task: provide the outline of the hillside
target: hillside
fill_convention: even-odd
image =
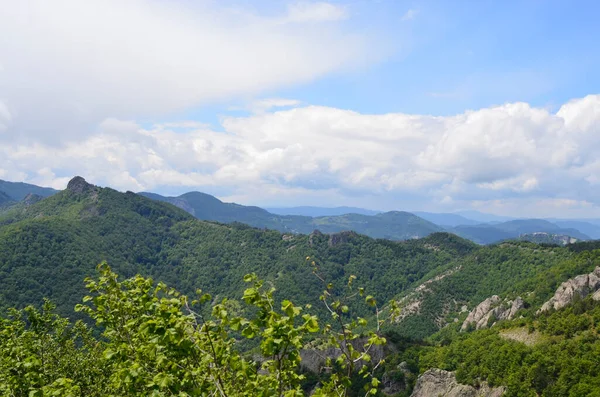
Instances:
[[[590,296],[600,284],[595,268],[600,266],[600,243],[584,242],[561,247],[511,241],[481,247],[450,233],[432,233],[429,237],[399,242],[373,239],[355,232],[296,234],[257,229],[237,223],[227,224],[199,220],[173,205],[134,194],[96,187],[76,176],[65,190],[43,200],[32,196],[0,215],[0,307],[39,305],[44,296],[58,304],[58,312],[78,319],[82,314],[71,311],[84,295],[83,278],[93,274],[96,263],[106,259],[119,274],[128,277],[137,273],[163,281],[190,296],[199,288],[219,298],[229,297],[232,309],[239,303],[244,288],[243,275],[254,272],[277,290],[275,297],[291,299],[295,304],[313,304],[314,312],[323,317],[327,314],[318,298],[325,286],[313,273],[306,257],[314,261],[322,278],[333,283],[332,295],[340,294],[350,275],[381,303],[394,298],[402,309],[400,316],[383,330],[392,344],[385,364],[377,373],[389,395],[408,396],[412,390],[429,390],[425,382],[438,382],[441,375],[457,388],[495,387],[517,396],[526,395],[533,387],[542,395],[566,395],[562,391],[572,389],[587,395],[599,385],[593,352],[598,351],[598,304]],[[422,222],[412,214],[398,212],[376,215],[382,221]],[[351,303],[348,310],[353,314],[371,318],[376,314],[369,308]],[[318,373],[310,376],[310,388],[321,378]],[[358,222],[360,215],[351,215],[347,222]],[[519,229],[519,224],[512,223],[503,230]],[[428,371],[416,385],[418,374]],[[552,310],[540,311],[551,304]]]
[[[31,184],[19,182],[12,182],[0,180],[0,191],[5,193],[15,201],[20,201],[24,199],[28,194],[35,194],[44,197],[48,197],[58,192],[57,190],[50,188],[46,187],[42,187]]]
[[[351,214],[315,217],[291,215],[279,215],[273,214],[259,207],[247,206],[231,203],[225,203],[210,195],[198,192],[192,192],[176,197],[166,197],[151,193],[139,193],[151,199],[170,203],[185,210],[199,219],[217,221],[223,223],[239,222],[258,228],[265,228],[284,232],[308,234],[314,230],[318,230],[325,233],[335,233],[345,231],[353,231],[375,238],[384,238],[394,240],[404,240],[414,238],[424,237],[432,233],[445,230],[432,223],[407,212],[389,212],[373,215]]]
[[[83,294],[82,278],[93,273],[96,264],[105,259],[121,274],[128,276],[139,273],[164,281],[188,294],[199,289],[238,298],[243,285],[242,277],[253,271],[297,302],[315,302],[323,286],[312,273],[305,257],[315,258],[326,279],[336,284],[355,273],[359,282],[385,301],[408,287],[434,269],[475,248],[471,243],[451,235],[433,235],[428,239],[400,242],[373,239],[351,232],[329,235],[318,233],[307,235],[283,235],[276,231],[259,230],[239,224],[229,225],[200,221],[179,208],[132,193],[121,193],[108,188],[99,188],[88,184],[81,178],[73,178],[66,190],[28,206],[18,206],[0,216],[0,307],[40,302],[43,297],[49,297],[57,303],[62,313],[69,313]],[[434,240],[437,249],[431,249]]]
[[[483,259],[478,251],[477,256],[487,265],[479,267],[480,282],[473,289],[469,285],[476,279],[458,275],[469,268],[474,271],[473,264],[468,265],[443,279],[426,285],[434,300],[442,300],[443,304],[437,307],[451,307],[460,296],[479,294],[476,299],[461,301],[466,305],[459,311],[443,310],[447,315],[444,327],[423,342],[416,343],[394,336],[405,347],[398,353],[388,358],[387,370],[392,374],[403,368],[401,380],[396,386],[402,396],[446,395],[451,390],[471,390],[468,395],[485,395],[528,396],[532,395],[565,396],[596,396],[600,388],[599,364],[597,356],[600,343],[598,324],[600,310],[600,244],[585,243],[572,245],[569,250],[562,248],[540,248],[534,244],[512,243],[496,249],[508,248],[530,249],[532,256],[527,260],[546,264],[523,273],[514,266],[502,266],[506,271],[502,274],[486,272],[485,267],[494,267],[489,251]],[[557,255],[561,257],[549,262],[548,257]],[[496,388],[497,394],[491,394],[489,388]],[[489,284],[494,279],[499,285]],[[470,320],[479,320],[476,326]],[[512,285],[504,279],[514,280]]]

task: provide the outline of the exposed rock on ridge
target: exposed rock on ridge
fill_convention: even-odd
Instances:
[[[94,185],[87,183],[85,179],[79,176],[76,176],[70,180],[67,186],[67,190],[78,194],[86,193],[94,188]]]
[[[556,310],[560,309],[571,303],[576,297],[584,298],[590,294],[593,294],[592,298],[596,300],[600,300],[600,265],[591,273],[577,276],[562,283],[551,299],[544,303],[539,312],[549,311],[552,308]]]
[[[411,397],[435,397],[439,396],[446,397],[501,397],[506,389],[502,387],[494,388],[490,388],[484,381],[479,389],[472,386],[460,384],[456,381],[455,373],[438,369],[430,369],[421,375],[418,379]]]
[[[492,297],[488,298],[475,307],[469,314],[461,326],[461,331],[467,330],[470,324],[474,324],[476,329],[486,328],[490,320],[494,321],[501,320],[508,320],[513,319],[518,310],[524,308],[524,301],[519,297],[512,301],[503,302],[499,296],[493,295]]]

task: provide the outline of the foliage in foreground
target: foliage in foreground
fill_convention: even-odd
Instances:
[[[54,306],[47,301],[40,312],[31,306],[21,311],[11,310],[9,317],[0,319],[0,394],[8,396],[126,396],[302,396],[304,376],[300,372],[301,351],[308,341],[319,335],[324,346],[336,348],[338,353],[324,362],[327,375],[314,389],[314,396],[347,396],[355,378],[365,384],[363,395],[376,394],[379,381],[373,374],[381,362],[371,363],[371,349],[386,342],[377,331],[384,321],[377,318],[375,330],[360,336],[356,329],[367,326],[367,321],[361,318],[351,319],[348,314],[347,300],[361,297],[379,313],[374,299],[352,285],[354,278],[350,277],[343,298],[333,298],[331,285],[327,285],[321,298],[331,316],[331,323],[320,324],[316,316],[305,313],[305,309],[285,300],[276,308],[273,296],[274,289],[265,288],[255,275],[249,275],[243,280],[252,285],[244,291],[243,300],[249,310],[244,311],[237,302],[224,299],[215,304],[211,296],[198,291],[196,299],[190,299],[162,283],[154,284],[152,280],[138,276],[121,282],[106,264],[100,264],[98,279],[86,279],[87,287],[91,294],[75,309],[88,315],[102,331],[101,337],[95,338],[92,331],[81,321],[73,324],[53,313]],[[257,347],[252,355],[239,348],[241,339],[252,340]],[[239,312],[251,312],[251,316],[245,317]]]

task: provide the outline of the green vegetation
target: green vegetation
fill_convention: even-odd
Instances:
[[[260,230],[238,224],[225,225],[199,221],[172,205],[151,200],[132,193],[120,193],[111,189],[101,189],[88,185],[78,189],[66,190],[29,206],[18,206],[0,216],[0,307],[21,307],[39,302],[46,296],[56,303],[59,314],[67,315],[85,293],[81,280],[93,274],[93,264],[106,260],[120,273],[128,277],[138,273],[163,281],[189,295],[199,287],[216,295],[239,299],[244,287],[242,279],[245,274],[254,273],[300,304],[317,303],[322,287],[306,262],[307,255],[314,258],[327,279],[337,284],[352,274],[357,276],[359,284],[385,301],[415,283],[429,272],[475,249],[474,245],[457,237],[444,234],[403,242],[376,240],[355,233],[296,235],[282,235],[277,231]]]
[[[89,293],[75,309],[88,315],[103,330],[101,338],[94,338],[91,330],[80,321],[74,324],[54,314],[52,303],[46,302],[40,312],[29,305],[24,311],[11,310],[9,318],[0,318],[0,393],[7,396],[193,396],[205,395],[233,396],[304,396],[303,387],[310,386],[314,396],[349,396],[355,384],[364,385],[360,394],[375,395],[380,382],[374,371],[382,363],[369,353],[374,347],[385,344],[386,340],[376,331],[368,331],[362,335],[356,332],[357,327],[368,327],[367,319],[348,317],[347,298],[357,291],[362,300],[364,291],[353,287],[354,277],[349,277],[344,300],[332,298],[328,287],[320,297],[329,312],[329,321],[320,323],[316,316],[306,313],[304,308],[284,299],[279,309],[273,297],[274,289],[268,288],[253,275],[244,276],[244,281],[251,286],[244,290],[243,301],[253,315],[249,317],[235,313],[230,301],[225,298],[212,305],[213,297],[198,290],[196,299],[190,299],[165,285],[139,276],[123,281],[105,264],[100,264],[98,279],[86,279]],[[316,334],[324,347],[333,348],[338,353],[324,363],[329,368],[327,376],[312,384],[300,370],[301,350]],[[253,340],[257,347],[253,354],[239,350],[239,339]],[[374,297],[364,296],[367,305],[376,306]],[[205,316],[199,306],[210,306],[210,314]],[[378,319],[373,328],[377,331],[385,320]]]
[[[580,274],[590,273],[600,262],[600,257],[587,251],[574,255],[579,243],[565,248],[554,246],[542,246],[525,242],[508,242],[493,246],[485,246],[464,257],[455,260],[425,277],[432,281],[419,291],[409,291],[400,297],[406,297],[404,306],[411,302],[420,301],[419,312],[400,321],[395,330],[412,338],[424,338],[438,331],[447,324],[456,320],[462,323],[467,313],[462,311],[463,305],[470,309],[492,295],[497,295],[503,298],[512,299],[520,295],[527,307],[539,307],[552,296],[561,282]]]
[[[419,365],[424,370],[432,367],[455,371],[459,382],[477,386],[483,379],[493,386],[507,386],[505,396],[600,396],[600,338],[598,334],[600,323],[600,304],[588,298],[557,312],[543,314],[539,317],[529,317],[504,323],[502,326],[461,335],[455,330],[451,332],[446,331],[443,340],[451,340],[450,344],[431,347],[419,348]],[[522,334],[524,339],[529,335],[535,335],[534,342],[524,343],[504,335]]]
[[[95,187],[80,179],[69,185],[69,189],[44,199],[18,203],[0,213],[0,308],[9,315],[0,315],[0,394],[20,396],[73,395],[203,395],[228,390],[227,395],[303,395],[320,385],[323,394],[363,395],[368,390],[381,394],[379,383],[394,384],[397,395],[408,396],[419,373],[433,367],[455,371],[459,382],[507,387],[507,396],[600,395],[598,324],[600,320],[600,305],[589,298],[580,299],[560,311],[535,314],[561,283],[570,278],[591,272],[600,262],[600,241],[587,241],[562,247],[514,240],[482,247],[449,233],[434,233],[425,238],[405,241],[376,240],[354,232],[295,234],[257,229],[242,224],[201,221],[173,205],[136,195]],[[523,298],[525,306],[512,321],[501,321],[488,330],[459,332],[468,311],[493,294],[503,299]],[[311,373],[299,358],[308,350],[326,352],[332,347],[337,353],[321,363],[330,369],[323,373]],[[73,309],[87,293],[82,280],[95,274],[94,263],[110,262],[116,272],[130,279],[120,282],[108,267],[101,265],[99,279],[86,281],[91,297],[73,313]],[[386,351],[376,349],[383,336],[392,343]],[[373,297],[395,304],[378,308]],[[355,222],[356,216],[335,217]],[[394,307],[396,303],[405,311],[398,314]],[[385,317],[394,320],[385,324],[379,321]],[[363,370],[367,380],[356,374]]]

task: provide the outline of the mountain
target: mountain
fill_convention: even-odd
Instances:
[[[562,228],[555,224],[545,220],[537,219],[529,219],[527,220],[516,220],[495,224],[484,224],[468,226],[469,225],[461,225],[448,230],[453,232],[460,236],[481,244],[489,244],[505,240],[518,238],[520,235],[541,232],[562,235],[566,235],[581,240],[588,240],[591,238],[578,230],[570,228]]]
[[[82,279],[92,274],[97,263],[107,260],[119,274],[129,276],[138,273],[164,281],[190,295],[199,288],[217,295],[239,298],[244,285],[243,275],[254,272],[300,304],[309,303],[317,305],[323,284],[313,273],[306,257],[315,259],[324,278],[342,287],[351,273],[356,275],[360,284],[384,301],[405,289],[428,272],[477,248],[472,243],[450,234],[435,234],[428,238],[403,242],[377,240],[352,232],[337,233],[329,235],[317,232],[306,235],[283,234],[270,230],[261,230],[237,223],[228,225],[198,220],[176,206],[147,198],[131,192],[123,193],[90,185],[83,178],[75,177],[65,190],[28,206],[19,205],[0,215],[0,307],[17,306],[40,302],[44,296],[54,300],[62,313],[71,313],[73,305],[79,302],[84,293]],[[391,220],[407,214],[387,214]],[[408,213],[408,219],[418,218]]]
[[[336,216],[349,214],[372,215],[380,214],[383,211],[377,211],[354,207],[343,206],[330,208],[326,207],[302,206],[297,207],[277,208],[267,208],[265,209],[271,213],[281,215],[292,215],[313,217]]]
[[[57,190],[50,188],[46,187],[42,187],[30,184],[19,182],[11,182],[0,180],[0,191],[4,192],[14,200],[19,201],[23,200],[28,194],[35,194],[43,197],[47,197],[52,195],[58,192]]]
[[[454,389],[466,390],[472,395],[488,387],[508,395],[596,395],[600,388],[600,362],[596,359],[600,348],[600,241],[588,241],[559,247],[512,240],[488,246],[478,246],[453,234],[440,232],[423,238],[397,242],[371,238],[354,232],[294,234],[252,228],[238,223],[226,224],[199,220],[176,206],[129,192],[123,193],[89,184],[79,176],[69,182],[66,190],[40,200],[34,196],[0,214],[0,308],[38,304],[47,296],[57,303],[59,312],[73,318],[80,318],[71,309],[84,296],[83,277],[94,274],[95,264],[107,259],[115,271],[126,277],[138,274],[165,282],[191,297],[198,288],[213,294],[215,302],[227,297],[227,309],[238,310],[244,288],[243,275],[254,272],[269,286],[276,287],[275,300],[290,299],[296,305],[312,304],[316,315],[328,315],[318,297],[327,288],[334,298],[345,293],[350,276],[383,304],[381,313],[350,302],[349,314],[372,318],[386,315],[385,302],[394,299],[403,310],[382,332],[391,345],[376,375],[386,390],[408,397],[413,387],[421,397],[431,391],[427,382],[435,383],[437,374],[450,380]],[[10,329],[2,316],[0,348],[6,359],[0,367],[0,375],[20,373],[13,368],[22,357],[3,353],[14,349],[12,330],[18,333],[28,324]],[[547,223],[533,220],[503,223],[497,230],[510,234],[531,228],[550,227]],[[393,212],[374,216],[382,223],[428,222],[409,213]],[[33,366],[39,350],[35,332],[25,335],[34,351],[26,356]],[[337,222],[358,224],[365,215],[335,217]],[[119,356],[100,348],[101,364]],[[325,284],[315,276],[309,260],[314,263]],[[313,383],[320,379],[320,373],[306,373]],[[167,309],[166,300],[150,306]],[[132,301],[118,301],[125,310]],[[169,334],[161,331],[161,337],[170,341]],[[147,356],[157,356],[153,350]]]
[[[14,201],[9,195],[2,191],[0,191],[0,207],[8,205],[14,202]]]
[[[458,214],[452,213],[436,213],[417,211],[413,211],[412,213],[420,217],[438,225],[445,227],[453,227],[461,225],[474,225],[482,223],[482,222],[476,220],[470,219],[464,216]]]
[[[584,221],[572,220],[563,220],[557,219],[552,222],[562,228],[566,228],[575,229],[587,235],[593,239],[600,239],[600,225]]]
[[[502,216],[495,215],[473,210],[468,210],[464,211],[459,211],[455,213],[462,216],[467,218],[481,223],[498,222],[503,222],[512,220],[516,219],[514,217]]]
[[[369,236],[375,238],[383,238],[393,240],[401,240],[424,237],[436,232],[444,231],[444,229],[426,220],[408,212],[392,211],[371,216],[355,214],[350,214],[339,216],[324,217],[312,218],[311,227],[327,233],[333,233],[345,230],[352,230]]]
[[[432,233],[443,231],[444,229],[415,215],[405,212],[389,212],[373,215],[351,214],[332,216],[313,217],[294,215],[281,215],[273,214],[261,208],[230,203],[225,203],[213,196],[198,192],[190,192],[177,197],[166,197],[151,193],[144,192],[140,194],[151,199],[170,203],[188,212],[199,219],[228,223],[238,222],[259,228],[265,228],[284,232],[309,234],[315,229],[325,233],[335,233],[345,231],[353,231],[375,238],[384,238],[394,240],[404,240],[413,238],[424,237]]]

